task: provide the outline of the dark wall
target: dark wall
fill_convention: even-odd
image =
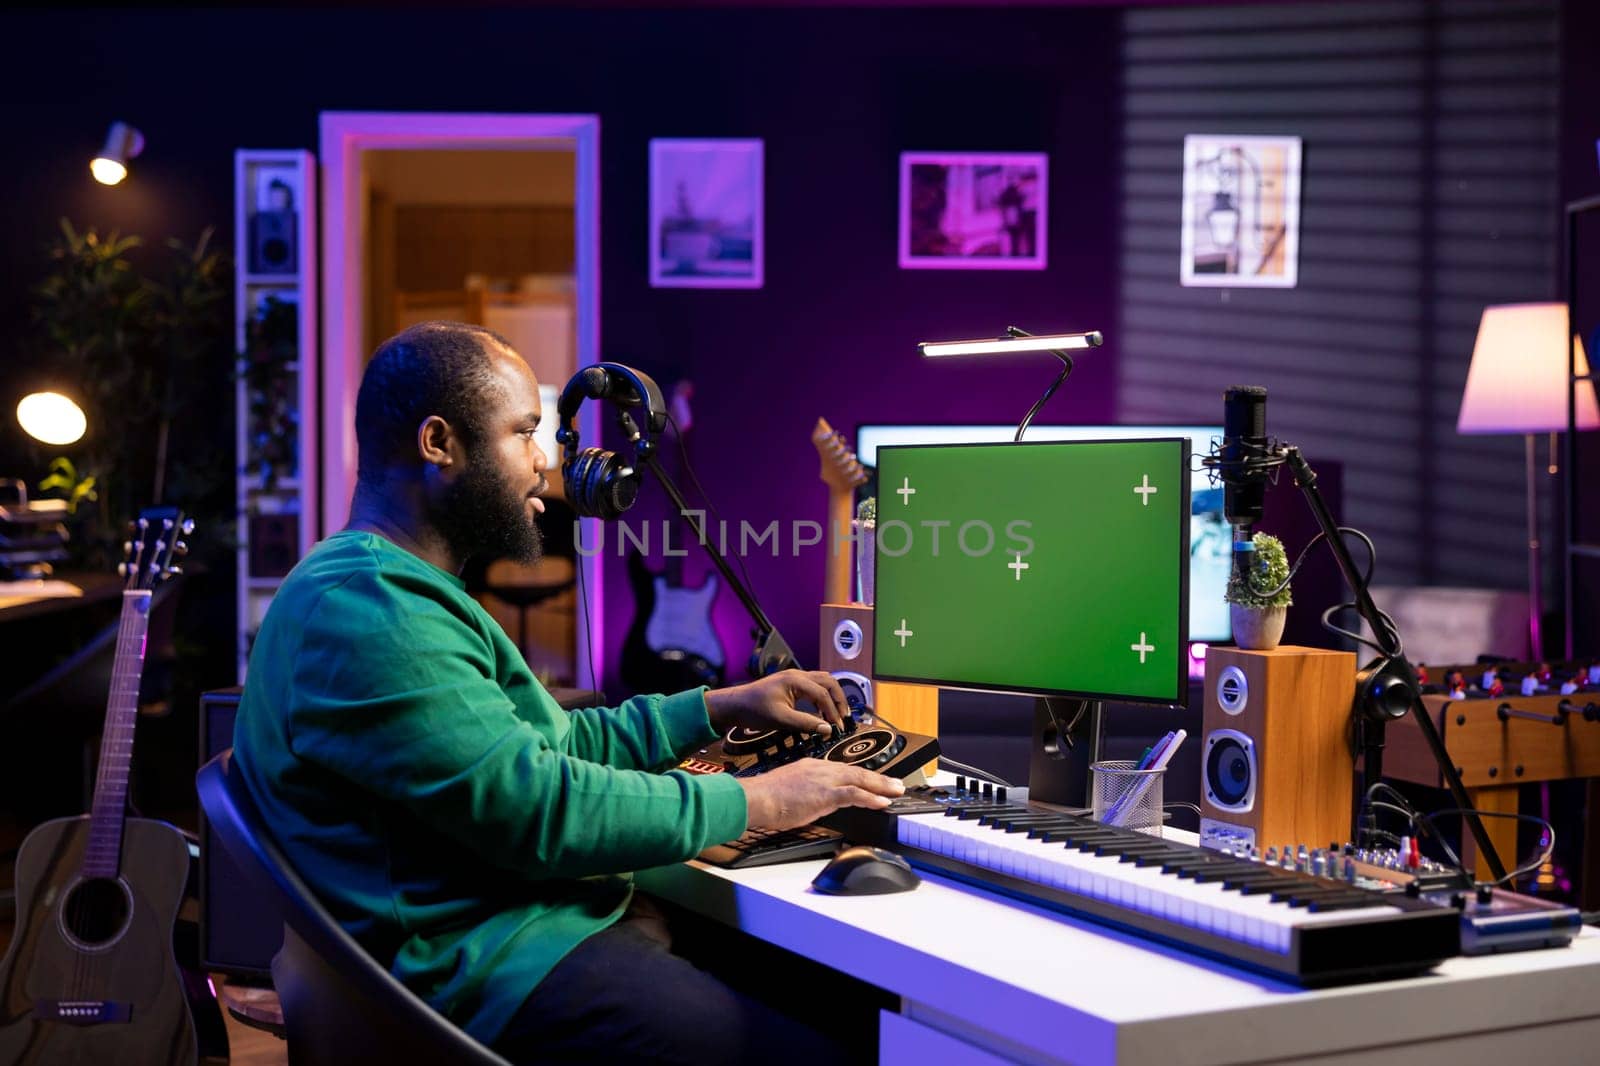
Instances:
[[[1107,328],[1109,337],[1042,417],[1063,422],[1105,420],[1114,413],[1116,152],[1117,12],[1096,10],[790,11],[206,11],[26,13],[7,17],[12,59],[0,74],[9,109],[10,164],[0,174],[0,328],[26,352],[25,288],[45,270],[42,248],[59,218],[159,239],[215,225],[231,241],[233,149],[317,146],[317,113],[326,110],[435,110],[598,113],[602,120],[602,354],[697,386],[694,452],[703,485],[729,523],[824,519],[825,495],[809,433],[818,415],[847,430],[867,420],[1015,421],[1052,376],[1050,362],[922,366],[916,341],[997,334],[1009,323],[1032,329]],[[898,152],[909,149],[1046,151],[1051,155],[1049,269],[1037,272],[899,271],[895,251]],[[758,291],[651,290],[645,263],[647,141],[659,135],[766,139],[766,286]],[[787,536],[780,556],[746,560],[765,608],[805,660],[814,663],[823,556],[815,547],[792,559]],[[141,127],[149,145],[122,188],[96,186],[85,168],[112,118]],[[620,565],[609,565],[605,638],[612,663],[632,608]],[[740,605],[725,593],[715,614],[733,663],[749,649]],[[0,435],[4,470],[25,461],[9,417]],[[0,382],[9,397],[21,368],[6,360]],[[707,564],[689,559],[690,583]]]
[[[324,110],[448,110],[598,113],[602,119],[602,353],[697,387],[694,454],[704,485],[729,523],[822,519],[825,496],[808,436],[819,414],[847,431],[863,420],[1015,420],[1050,377],[1049,362],[921,365],[916,340],[996,333],[1001,327],[1107,329],[1108,346],[1086,359],[1043,418],[1058,421],[1165,417],[1116,382],[1161,383],[1188,408],[1215,414],[1209,373],[1127,344],[1129,293],[1120,292],[1123,116],[1128,61],[1119,12],[1111,7],[1012,10],[379,11],[31,12],[6,16],[11,50],[0,80],[8,107],[8,166],[0,169],[0,368],[0,475],[33,469],[9,413],[15,384],[41,355],[25,324],[26,287],[45,270],[42,249],[59,217],[148,237],[193,236],[206,224],[231,240],[233,148],[317,146],[317,114]],[[1049,269],[1041,272],[900,271],[895,264],[896,155],[904,149],[1027,150],[1051,153]],[[654,136],[763,137],[766,145],[766,288],[756,291],[651,290],[645,264],[647,141]],[[1591,3],[1560,4],[1559,198],[1600,192],[1595,156],[1596,16]],[[750,558],[750,574],[769,612],[806,660],[814,662],[823,555],[815,547],[798,558]],[[107,190],[90,180],[85,164],[114,117],[142,127],[150,144],[125,186]],[[632,611],[620,565],[609,566],[605,638],[612,662]],[[743,611],[725,592],[716,614],[732,662],[748,650]],[[1304,421],[1346,433],[1336,403],[1307,397]],[[1389,536],[1385,559],[1421,551],[1410,579],[1427,580],[1424,547]],[[1498,8],[1455,4],[1437,11],[1490,19]],[[1302,4],[1307,29],[1350,42]],[[1517,43],[1531,59],[1555,46],[1544,38]],[[660,493],[650,489],[640,514],[661,514]],[[1362,471],[1351,468],[1347,492],[1368,492]],[[1416,502],[1400,491],[1391,514],[1412,513]],[[686,565],[691,584],[708,566],[695,556]],[[1520,14],[1545,8],[1536,0],[1513,6]],[[1416,4],[1365,5],[1379,14]],[[1448,416],[1451,387],[1435,398]]]
[[[1560,169],[1562,201],[1567,204],[1600,196],[1600,87],[1600,5],[1570,0],[1563,5],[1562,36],[1563,107]],[[1592,369],[1600,352],[1600,210],[1590,210],[1580,215],[1576,236],[1576,329],[1583,337]],[[1574,543],[1600,546],[1600,496],[1586,489],[1600,479],[1600,432],[1577,435],[1577,462],[1564,473],[1578,489]],[[1600,557],[1577,556],[1573,557],[1573,651],[1580,655],[1600,652]],[[1565,527],[1557,543],[1564,547],[1567,537]],[[1566,265],[1563,261],[1562,285],[1567,285]]]

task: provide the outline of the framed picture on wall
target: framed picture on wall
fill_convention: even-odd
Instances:
[[[1181,249],[1181,279],[1184,286],[1295,287],[1297,271],[1301,154],[1300,137],[1192,134],[1185,137]]]
[[[903,152],[900,157],[898,260],[902,269],[1044,269],[1047,264],[1047,156],[1042,153],[983,153]]]
[[[708,140],[652,139],[650,145],[650,282],[653,287],[728,288],[761,288],[763,281],[763,140]]]

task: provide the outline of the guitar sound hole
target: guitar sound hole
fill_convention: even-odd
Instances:
[[[70,890],[61,910],[63,925],[70,936],[85,946],[96,946],[112,940],[125,928],[129,915],[130,902],[122,884],[115,879],[97,878],[80,882]]]

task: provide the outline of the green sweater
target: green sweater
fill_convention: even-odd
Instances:
[[[632,698],[618,707],[564,711],[535,679],[516,647],[456,578],[377,535],[344,530],[318,545],[282,583],[258,632],[235,730],[235,765],[292,864],[341,924],[402,982],[481,1041],[492,1042],[539,981],[581,940],[617,921],[631,897],[629,871],[682,861],[745,830],[744,792],[733,777],[668,770],[680,753],[712,738],[702,691]]]

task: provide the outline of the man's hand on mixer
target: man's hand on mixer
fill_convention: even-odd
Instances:
[[[777,829],[786,829],[806,825],[839,808],[849,806],[883,809],[906,790],[903,781],[879,773],[827,760],[805,758],[752,777],[739,779],[747,794],[747,826]]]

